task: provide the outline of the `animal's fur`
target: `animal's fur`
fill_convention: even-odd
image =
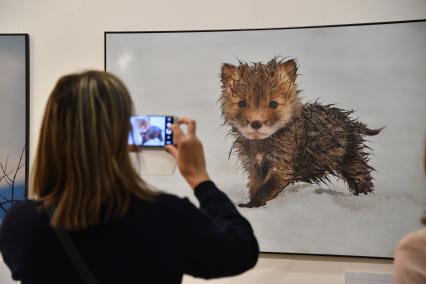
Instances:
[[[150,123],[149,119],[144,118],[140,118],[137,122],[139,132],[141,136],[142,140],[141,146],[142,145],[143,145],[149,140],[158,138],[161,141],[163,141],[162,129],[156,126],[151,126]]]
[[[328,175],[338,175],[344,178],[348,185],[351,193],[355,195],[362,193],[366,194],[374,190],[370,172],[374,169],[368,164],[369,156],[364,137],[378,134],[382,129],[370,130],[366,125],[351,117],[352,112],[337,108],[332,105],[323,105],[317,102],[302,104],[298,95],[299,91],[296,84],[297,66],[294,60],[285,61],[274,58],[266,64],[258,63],[249,64],[240,62],[239,67],[223,63],[221,72],[222,92],[219,100],[225,124],[231,127],[230,133],[235,139],[232,150],[236,152],[249,179],[248,183],[250,198],[250,202],[239,205],[245,207],[256,207],[265,205],[267,201],[275,198],[287,185],[299,181],[315,183],[328,180]]]

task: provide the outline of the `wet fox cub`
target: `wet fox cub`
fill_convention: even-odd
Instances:
[[[316,102],[310,103],[302,103],[299,97],[299,92],[296,81],[297,75],[297,65],[293,59],[285,61],[275,58],[267,63],[241,63],[237,66],[223,63],[221,71],[222,92],[219,100],[225,125],[229,125],[234,139],[232,150],[236,152],[247,175],[250,200],[247,204],[240,204],[241,207],[258,207],[273,199],[289,184],[299,181],[315,183],[327,180],[328,175],[341,176],[347,183],[352,194],[369,193],[374,190],[370,172],[374,169],[369,165],[364,136],[377,135],[382,129],[369,129],[366,125],[351,117],[352,112]]]

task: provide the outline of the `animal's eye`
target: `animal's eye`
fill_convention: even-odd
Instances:
[[[238,106],[241,108],[243,108],[247,105],[245,100],[241,100],[238,102]]]
[[[269,103],[269,107],[274,109],[278,107],[278,103],[275,101],[270,101]]]

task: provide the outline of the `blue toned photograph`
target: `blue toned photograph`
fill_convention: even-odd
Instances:
[[[7,211],[17,200],[21,200],[26,198],[27,162],[27,111],[28,85],[27,58],[28,35],[14,35],[0,34],[0,139],[0,223]]]

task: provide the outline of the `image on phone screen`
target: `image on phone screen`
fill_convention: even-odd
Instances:
[[[129,134],[128,145],[135,145],[140,147],[144,147],[161,148],[169,144],[173,144],[173,135],[171,127],[173,123],[173,116],[149,115],[141,115],[137,116],[132,116],[130,119],[131,126],[131,130]]]

